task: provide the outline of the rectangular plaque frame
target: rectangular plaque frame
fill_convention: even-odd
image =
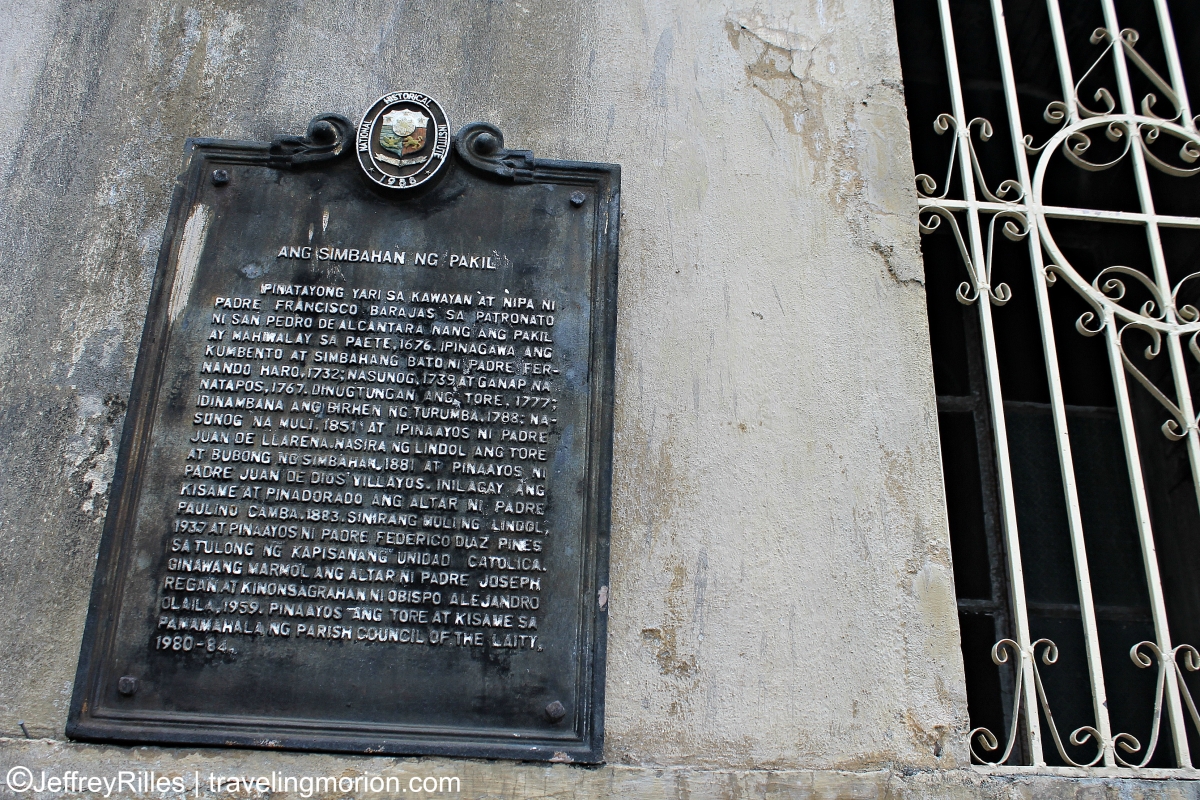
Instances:
[[[78,740],[271,748],[397,755],[436,755],[594,763],[602,761],[620,173],[617,165],[535,159],[528,151],[505,150],[499,129],[482,123],[467,124],[454,138],[443,178],[435,186],[400,194],[368,185],[349,156],[354,141],[352,124],[342,116],[327,114],[315,118],[305,137],[279,137],[271,143],[204,139],[188,140],[189,165],[177,181],[154,280],[107,512],[67,726],[67,736]],[[413,670],[413,659],[396,650],[410,680],[427,680],[429,694],[410,698],[429,708],[429,723],[416,712],[389,717],[364,693],[380,689],[390,702],[418,690],[381,679],[383,645],[371,658],[361,657],[354,644],[330,643],[316,660],[276,660],[273,675],[259,674],[254,659],[212,661],[229,678],[227,691],[219,690],[187,656],[127,645],[155,623],[161,578],[152,568],[174,535],[138,522],[143,504],[167,505],[155,469],[156,426],[179,404],[182,357],[171,350],[205,281],[241,280],[235,276],[211,278],[230,255],[187,255],[198,274],[182,280],[178,273],[193,210],[208,203],[215,231],[224,219],[249,243],[248,209],[262,209],[266,221],[286,219],[277,200],[290,198],[297,216],[311,210],[331,191],[369,223],[381,214],[412,222],[417,236],[454,238],[477,195],[492,217],[474,212],[502,241],[516,276],[531,286],[557,267],[546,256],[550,251],[591,283],[575,288],[585,315],[575,347],[581,358],[565,392],[581,396],[579,426],[587,435],[557,446],[583,467],[577,487],[558,490],[580,526],[559,549],[544,578],[553,601],[572,609],[566,655],[554,656],[564,668],[537,675],[535,661],[524,664],[528,680],[511,678],[514,654],[503,668],[445,656],[477,682],[465,687],[439,677],[435,668]],[[256,691],[281,693],[289,681],[316,699],[309,715],[298,714],[282,699],[278,715]],[[530,231],[544,232],[549,244],[524,251],[513,245]],[[265,253],[245,251],[243,275],[253,275]],[[264,251],[279,247],[268,225],[261,231]],[[563,703],[552,709],[553,686],[564,688]],[[348,680],[342,695],[327,683]],[[494,677],[498,690],[478,689]],[[458,225],[437,222],[439,213]]]

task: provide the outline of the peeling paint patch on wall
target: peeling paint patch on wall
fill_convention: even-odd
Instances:
[[[206,205],[197,204],[188,217],[181,241],[177,263],[177,269],[171,292],[168,315],[173,324],[176,320],[186,306],[196,276],[196,272],[207,236],[209,221],[209,211]]]

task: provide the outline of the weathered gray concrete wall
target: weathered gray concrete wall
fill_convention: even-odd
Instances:
[[[0,6],[6,148],[0,204],[0,674],[0,732],[61,738],[115,454],[172,183],[187,135],[257,139],[301,130],[321,110],[356,116],[388,88],[418,88],[440,98],[456,125],[477,118],[497,123],[513,145],[542,156],[618,162],[624,169],[606,756],[611,763],[746,769],[940,768],[965,765],[965,703],[952,590],[906,124],[889,0],[615,0],[591,4],[536,0],[173,2],[164,0],[10,3]]]

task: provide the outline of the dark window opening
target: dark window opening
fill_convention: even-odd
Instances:
[[[1142,641],[1156,642],[1152,583],[1144,557],[1114,375],[1124,376],[1156,553],[1154,561],[1173,645],[1200,645],[1200,506],[1187,441],[1171,441],[1161,428],[1171,414],[1136,378],[1134,367],[1178,407],[1181,402],[1166,338],[1157,357],[1145,357],[1153,338],[1135,325],[1120,333],[1132,368],[1112,367],[1106,334],[1084,336],[1076,325],[1096,308],[1062,277],[1047,288],[1048,316],[1040,307],[1029,238],[992,236],[992,289],[1006,283],[1012,299],[990,305],[996,387],[988,378],[988,350],[978,305],[959,302],[959,286],[970,278],[949,220],[922,236],[933,365],[951,541],[971,725],[993,731],[1003,749],[1007,732],[1031,719],[1025,707],[1012,719],[1019,663],[993,664],[992,646],[1014,636],[1015,589],[1023,590],[1031,640],[1050,639],[1057,645],[1058,661],[1036,664],[1067,756],[1083,764],[1098,753],[1094,739],[1077,746],[1067,741],[1072,731],[1097,724],[1077,569],[1043,326],[1053,335],[1078,503],[1111,733],[1135,736],[1142,750],[1118,756],[1139,763],[1150,745],[1158,670],[1136,666],[1129,650]],[[1092,34],[1106,25],[1101,1],[1003,0],[1020,123],[1036,147],[1050,139],[1065,123],[1045,110],[1064,98],[1049,9],[1056,4],[1080,101],[1094,111],[1105,111],[1101,87],[1118,97],[1119,76]],[[1118,264],[1154,277],[1159,246],[1170,287],[1180,286],[1175,308],[1200,307],[1200,279],[1184,280],[1200,268],[1200,222],[1160,225],[1152,237],[1144,220],[1047,214],[1047,230],[1073,271],[1087,283]],[[945,186],[955,130],[938,134],[933,122],[953,107],[939,0],[894,0],[915,170],[938,183],[922,207],[938,206],[937,195],[962,201],[966,186],[957,161]],[[966,121],[984,117],[992,124],[990,140],[971,134],[980,170],[991,192],[1018,175],[1018,156],[1034,171],[1040,158],[1013,142],[992,4],[983,0],[948,0]],[[1116,162],[1110,169],[1088,170],[1049,150],[1040,200],[1046,206],[1139,214],[1144,206],[1129,138],[1093,128],[1084,156],[1095,163]],[[1137,30],[1136,52],[1162,77],[1171,70],[1153,2],[1116,0],[1119,27]],[[1200,0],[1172,0],[1169,5],[1184,82],[1200,99]],[[1145,172],[1157,214],[1200,218],[1200,176],[1180,177],[1149,167]],[[1016,576],[1007,550],[993,393],[1001,395],[1022,574]],[[1165,711],[1150,767],[1180,767]],[[1130,86],[1135,99],[1157,92],[1156,115],[1171,116],[1171,102],[1145,74],[1130,68]],[[1179,337],[1192,402],[1200,408],[1200,355],[1188,351],[1190,331]],[[1174,165],[1195,166],[1176,154],[1183,142],[1165,135],[1146,140],[1148,152]],[[1045,764],[1067,765],[1055,746],[1046,715],[1036,708]],[[1122,274],[1128,309],[1156,298],[1134,278]],[[948,201],[943,207],[971,246],[969,209]],[[1028,731],[1019,729],[1011,764],[1032,764]],[[1183,709],[1192,759],[1200,764],[1200,735]],[[997,208],[979,211],[981,250],[989,249],[988,230]],[[1180,655],[1186,686],[1200,690]],[[1190,321],[1182,309],[1180,330]]]

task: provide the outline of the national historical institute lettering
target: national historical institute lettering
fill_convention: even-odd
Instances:
[[[355,150],[359,161],[369,178],[381,186],[403,188],[417,186],[431,179],[445,163],[449,153],[450,139],[449,123],[440,105],[432,98],[417,92],[398,92],[381,97],[366,113],[357,129]]]
[[[101,552],[68,731],[82,739],[261,746],[365,752],[449,754],[592,762],[601,758],[619,169],[611,165],[548,161],[506,148],[500,130],[481,122],[452,134],[442,106],[420,92],[394,92],[373,103],[358,126],[333,113],[315,117],[305,136],[280,136],[269,144],[194,139],[169,221],[147,319]]]

